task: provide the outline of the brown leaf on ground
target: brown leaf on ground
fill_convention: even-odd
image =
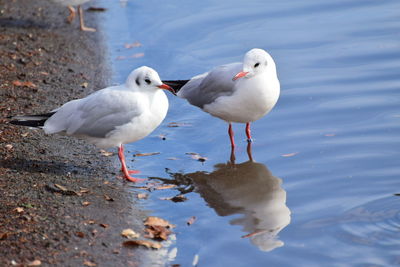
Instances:
[[[10,236],[10,233],[4,232],[5,233],[0,233],[0,240],[4,240],[5,239],[9,236]]]
[[[123,241],[123,245],[127,247],[146,246],[144,247],[150,248],[159,249],[163,246],[160,243],[156,242],[149,241],[145,240],[129,240],[124,242]]]
[[[283,154],[280,156],[285,157],[291,157],[296,155],[300,152],[292,152],[294,153]]]
[[[108,228],[109,226],[109,224],[100,223],[99,225],[104,228]]]
[[[82,201],[82,206],[88,206],[92,203],[88,201],[84,201],[83,203]]]
[[[137,198],[140,199],[147,199],[149,195],[150,194],[144,193],[139,193],[138,195],[137,193]]]
[[[170,189],[176,187],[177,187],[177,185],[171,184],[169,185],[163,185],[155,187],[154,190],[161,190]]]
[[[41,265],[41,261],[37,259],[35,260],[34,260],[28,263],[27,266],[40,266]]]
[[[21,82],[23,81],[16,80],[11,83],[15,86],[22,87],[37,88],[37,87],[33,82],[27,81]]]
[[[75,233],[76,236],[82,238],[86,237],[84,236],[86,235],[82,232],[79,231]]]
[[[144,225],[149,226],[162,226],[166,227],[173,228],[176,226],[174,225],[169,223],[168,221],[158,217],[153,216],[149,216],[144,223]]]
[[[92,267],[97,266],[97,264],[93,262],[86,260],[84,260],[83,264],[86,266]]]
[[[126,238],[132,238],[130,239],[138,238],[140,235],[131,229],[124,229],[121,233],[122,236]]]
[[[132,156],[135,156],[137,157],[142,156],[148,156],[157,155],[161,153],[159,152],[152,152],[148,153],[137,153]]]
[[[67,188],[63,186],[58,184],[54,184],[54,186],[62,191],[66,192],[69,191]]]
[[[172,233],[167,227],[158,225],[151,225],[153,226],[149,226],[145,229],[145,233],[146,231],[147,235],[145,235],[146,238],[155,239],[167,240],[169,235]]]
[[[7,150],[9,151],[13,149],[13,145],[9,144],[5,145],[6,150]]]
[[[82,193],[89,193],[90,191],[90,190],[86,188],[82,188],[82,186],[79,192]]]
[[[133,43],[125,43],[124,46],[126,49],[134,48],[135,47],[139,47],[143,45],[139,42],[137,41]]]
[[[187,224],[189,227],[191,225],[195,222],[196,218],[197,217],[193,216],[192,217],[188,219]]]
[[[15,211],[18,213],[21,213],[25,210],[21,207],[17,207],[16,209],[15,207]]]
[[[110,201],[114,201],[114,199],[107,195],[104,195],[105,200]]]
[[[101,155],[103,156],[110,157],[108,156],[112,156],[115,154],[113,152],[109,152],[105,150],[101,149],[103,150],[100,150]]]

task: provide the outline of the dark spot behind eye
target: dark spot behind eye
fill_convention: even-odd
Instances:
[[[138,86],[140,86],[140,83],[139,78],[135,78],[137,79],[135,81]]]
[[[147,78],[146,77],[145,81],[147,84],[151,84],[151,80]]]
[[[260,64],[261,63],[256,63],[254,66],[255,68],[259,66]]]

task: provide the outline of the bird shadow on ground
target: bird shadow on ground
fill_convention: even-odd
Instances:
[[[28,19],[24,19],[6,18],[0,18],[0,25],[1,27],[20,28],[24,28],[29,29],[33,28],[42,29],[49,29],[51,28],[50,25],[43,23],[42,23]]]
[[[79,166],[61,162],[53,161],[39,160],[16,158],[10,158],[6,159],[0,159],[0,168],[4,168],[11,169],[22,172],[39,173],[48,173],[58,175],[75,174],[83,172],[86,173],[90,172],[90,168],[82,166]]]

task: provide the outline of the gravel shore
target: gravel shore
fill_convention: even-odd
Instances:
[[[120,175],[116,156],[106,156],[93,146],[73,138],[58,136],[47,136],[40,130],[14,126],[7,123],[6,117],[19,114],[32,114],[50,111],[67,101],[85,96],[95,90],[100,89],[108,85],[109,70],[104,67],[106,50],[102,45],[100,33],[80,32],[77,20],[72,25],[65,22],[69,10],[50,1],[28,0],[0,0],[0,167],[0,266],[66,266],[139,266],[138,257],[139,250],[126,249],[121,246],[123,239],[120,234],[123,229],[130,228],[139,231],[143,216],[138,210],[134,210],[134,198],[122,188],[128,185],[124,180],[116,178]],[[86,24],[90,27],[98,27],[95,13],[86,12]]]

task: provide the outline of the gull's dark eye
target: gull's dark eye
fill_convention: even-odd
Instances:
[[[261,64],[259,63],[257,63],[253,66],[256,68]]]
[[[145,81],[147,84],[151,84],[151,80],[147,78],[146,77]]]

